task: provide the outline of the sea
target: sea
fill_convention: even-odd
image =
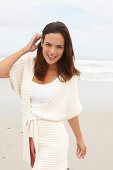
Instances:
[[[91,81],[104,81],[113,82],[113,60],[79,60],[81,59],[74,61],[74,66],[81,72],[80,76],[80,80]],[[5,56],[0,56],[0,61],[6,57],[8,56],[3,55]]]
[[[76,62],[74,64],[75,66],[81,73],[80,79],[82,80],[97,81],[106,81],[113,82],[113,60],[76,60]]]

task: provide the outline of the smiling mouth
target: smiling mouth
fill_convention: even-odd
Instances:
[[[50,60],[53,60],[57,57],[55,56],[51,56],[47,54],[47,55]]]

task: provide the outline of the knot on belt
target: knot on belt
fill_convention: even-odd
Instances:
[[[30,137],[34,138],[34,142],[37,154],[38,154],[38,132],[39,134],[38,127],[38,121],[36,120],[39,120],[38,116],[31,114],[26,114],[24,121],[24,126],[26,129],[27,130],[28,128],[28,137]]]
[[[38,119],[35,115],[31,114],[27,114],[25,120],[25,125],[24,123],[25,128],[28,128],[29,127],[32,120],[34,120]]]
[[[24,125],[25,128],[29,128],[29,137],[34,137],[34,135],[35,131],[39,132],[38,131],[37,127],[38,128],[37,120],[40,119],[36,116],[32,114],[27,114],[25,119],[24,122],[25,120]]]

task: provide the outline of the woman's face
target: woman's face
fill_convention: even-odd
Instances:
[[[44,43],[43,40],[41,40],[42,52],[45,59],[48,64],[54,64],[62,57],[64,50],[64,45],[65,41],[63,36],[61,35],[63,34],[57,33],[50,33],[48,34],[45,35]]]

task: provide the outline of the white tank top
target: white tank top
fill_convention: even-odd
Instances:
[[[30,98],[31,110],[32,110],[43,102],[47,100],[48,98],[52,96],[56,87],[57,83],[59,80],[57,77],[54,81],[48,84],[42,84],[36,83],[33,81],[32,80],[30,91]]]

